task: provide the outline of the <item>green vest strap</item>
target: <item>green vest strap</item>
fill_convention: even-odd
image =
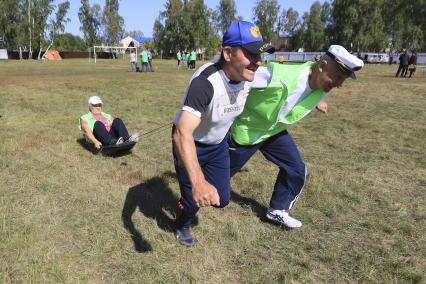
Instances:
[[[268,65],[272,70],[272,76],[270,82],[266,88],[260,89],[252,89],[249,94],[243,113],[238,116],[231,128],[233,138],[238,144],[245,145],[250,145],[259,143],[285,130],[288,124],[292,124],[298,121],[308,114],[327,94],[320,90],[315,90],[295,105],[289,113],[284,116],[280,116],[280,111],[289,94],[293,92],[297,85],[301,70],[307,67],[312,67],[315,63],[310,61],[303,64],[280,64],[273,62]]]

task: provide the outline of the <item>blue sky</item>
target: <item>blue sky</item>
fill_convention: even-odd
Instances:
[[[126,31],[135,30],[139,30],[143,32],[145,36],[152,36],[152,31],[154,22],[159,13],[164,10],[164,5],[167,0],[120,0],[120,15],[124,18],[125,28]],[[70,9],[68,12],[68,16],[71,20],[66,26],[66,32],[82,36],[80,29],[80,23],[78,17],[78,11],[81,5],[81,0],[70,0]],[[309,0],[277,0],[282,9],[287,9],[292,8],[298,11],[301,16],[305,11],[309,11],[310,7],[315,1]],[[257,1],[255,0],[236,0],[237,10],[238,15],[243,17],[244,20],[252,21],[252,9]],[[216,9],[219,3],[219,0],[204,0],[205,4],[210,8]],[[103,7],[106,0],[90,0],[90,4],[98,3]],[[59,0],[55,0],[56,5],[64,1]],[[323,4],[324,0],[321,0],[319,2]]]

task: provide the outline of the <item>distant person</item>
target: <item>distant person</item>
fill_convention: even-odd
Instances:
[[[131,51],[130,54],[131,72],[136,72],[137,62],[137,57],[135,52]]]
[[[153,57],[152,53],[150,49],[147,50],[148,62],[148,68],[150,72],[154,72],[154,69],[152,64],[153,58]]]
[[[141,72],[148,72],[148,54],[146,50],[147,49],[143,49],[140,54],[141,65],[142,69]]]
[[[91,96],[88,101],[89,112],[80,117],[79,127],[84,133],[87,142],[93,144],[96,149],[100,149],[102,145],[117,145],[126,141],[137,142],[139,139],[139,133],[135,133],[129,137],[128,131],[123,121],[119,118],[102,111],[103,102],[99,96]]]
[[[400,54],[399,59],[399,65],[396,75],[395,73],[395,77],[398,77],[400,73],[400,77],[404,77],[404,73],[406,75],[408,67],[408,55],[406,50],[405,50]]]
[[[192,50],[190,54],[190,67],[191,69],[195,69],[195,63],[197,58],[197,54],[196,54],[195,50]]]
[[[186,53],[187,52],[183,51],[181,56],[182,58],[182,62],[180,63],[184,66],[185,66],[186,58]]]
[[[181,52],[179,49],[176,55],[177,57],[177,63],[178,69],[180,68],[182,57]]]
[[[188,69],[192,68],[191,67],[190,53],[188,50],[186,53],[187,68]]]
[[[278,63],[280,64],[284,64],[285,60],[285,57],[281,55],[278,57]]]
[[[417,60],[417,55],[416,51],[413,51],[413,52],[409,59],[408,63],[409,65],[408,70],[410,71],[409,78],[411,78],[413,74],[414,74],[416,70]]]
[[[269,62],[269,55],[265,53],[263,57],[265,65],[266,63],[266,66]]]

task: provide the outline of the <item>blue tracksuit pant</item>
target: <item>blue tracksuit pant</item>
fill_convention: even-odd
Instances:
[[[228,141],[229,144],[231,176],[240,170],[244,165],[254,154],[257,150],[261,151],[265,158],[277,165],[280,170],[277,177],[270,203],[271,208],[279,210],[285,209],[286,210],[291,209],[294,205],[302,191],[306,180],[306,169],[296,145],[288,132],[284,131],[258,144],[247,146],[238,145],[231,137]]]
[[[210,145],[195,142],[197,157],[206,180],[213,185],[217,189],[220,199],[220,207],[224,207],[229,204],[231,187],[230,186],[230,171],[229,164],[228,137],[225,137],[220,144]],[[178,227],[186,223],[190,223],[200,208],[195,205],[192,194],[192,188],[189,179],[183,166],[180,162],[175,149],[173,149],[174,160],[176,172],[180,187],[181,195],[176,212],[176,219]]]
[[[98,139],[103,145],[107,145],[114,144],[117,138],[122,137],[126,140],[130,137],[129,136],[128,131],[123,121],[119,118],[114,118],[113,122],[112,123],[110,131],[108,132],[104,124],[100,121],[96,121],[94,125],[93,133],[96,139]]]

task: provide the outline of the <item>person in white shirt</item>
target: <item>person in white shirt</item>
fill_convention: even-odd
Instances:
[[[261,63],[261,53],[273,50],[273,46],[264,43],[258,27],[249,22],[240,21],[231,25],[224,34],[222,44],[222,53],[219,62],[205,64],[196,71],[191,79],[180,111],[174,123],[172,133],[175,168],[181,191],[181,197],[176,208],[176,238],[182,245],[191,246],[195,244],[190,227],[195,216],[200,208],[209,206],[224,207],[229,203],[230,195],[230,179],[229,156],[227,140],[229,129],[234,120],[243,110],[246,99],[256,72]]]
[[[130,56],[131,70],[132,72],[136,72],[137,61],[137,57],[135,52],[131,51]]]

